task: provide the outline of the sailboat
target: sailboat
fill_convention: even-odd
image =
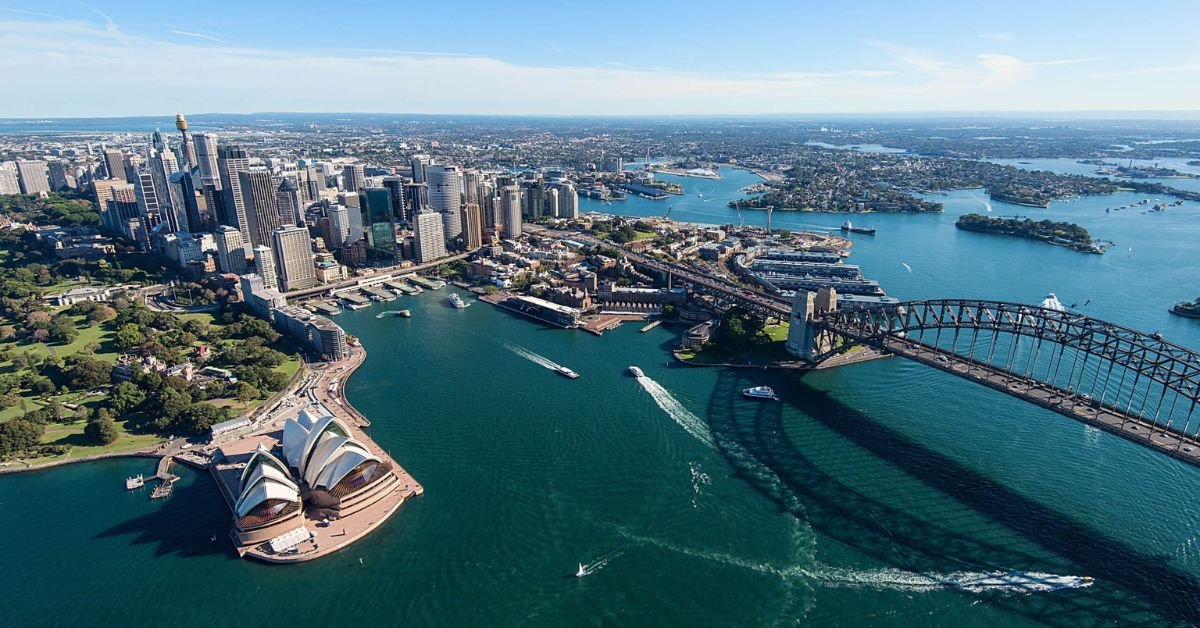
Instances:
[[[584,577],[588,575],[587,571],[585,567],[582,563],[579,563],[577,573],[576,571],[575,577],[580,578]]]

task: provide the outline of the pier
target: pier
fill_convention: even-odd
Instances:
[[[155,478],[160,480],[160,484],[154,489],[151,495],[151,499],[161,499],[170,496],[173,490],[174,483],[180,479],[180,478],[169,471],[171,465],[174,460],[172,456],[165,456],[158,461]]]

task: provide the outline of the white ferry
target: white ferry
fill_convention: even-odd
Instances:
[[[461,298],[457,293],[451,293],[448,298],[449,303],[456,309],[463,309],[467,307],[467,305]]]
[[[777,400],[778,398],[775,392],[771,387],[765,386],[757,386],[754,387],[743,389],[742,393],[744,397],[751,399],[762,400]]]
[[[629,374],[630,374],[636,378],[644,377],[644,373],[639,367],[635,366],[629,366],[628,369]]]
[[[579,374],[567,367],[561,365],[554,368],[553,370],[557,373],[566,377],[570,379],[575,379],[579,377]]]

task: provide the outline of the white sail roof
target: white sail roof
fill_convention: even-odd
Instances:
[[[264,502],[271,500],[282,500],[298,502],[300,498],[296,490],[284,484],[269,479],[255,484],[241,496],[235,506],[236,515],[240,519]]]
[[[301,453],[310,431],[301,423],[294,420],[287,420],[284,425],[282,444],[283,444],[283,453],[289,466],[296,469],[299,468]]]
[[[364,448],[351,445],[347,445],[336,459],[327,465],[317,478],[315,486],[322,488],[329,489],[335,486],[348,474],[365,462],[371,461],[380,462],[379,458],[371,454]]]

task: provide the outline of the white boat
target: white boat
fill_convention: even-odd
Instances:
[[[744,397],[751,399],[766,400],[776,400],[778,399],[773,388],[766,386],[757,386],[755,387],[747,388],[742,391]]]
[[[636,378],[640,378],[644,376],[643,371],[639,367],[635,366],[628,367],[628,372]]]
[[[575,577],[580,578],[584,577],[588,575],[585,566],[581,563],[579,563],[577,572],[575,573]]]
[[[553,370],[559,374],[564,376],[570,379],[575,379],[579,377],[579,374],[567,367],[561,365],[554,368]]]
[[[451,293],[448,299],[449,303],[456,309],[463,309],[467,307],[467,305],[461,298],[457,293]]]

